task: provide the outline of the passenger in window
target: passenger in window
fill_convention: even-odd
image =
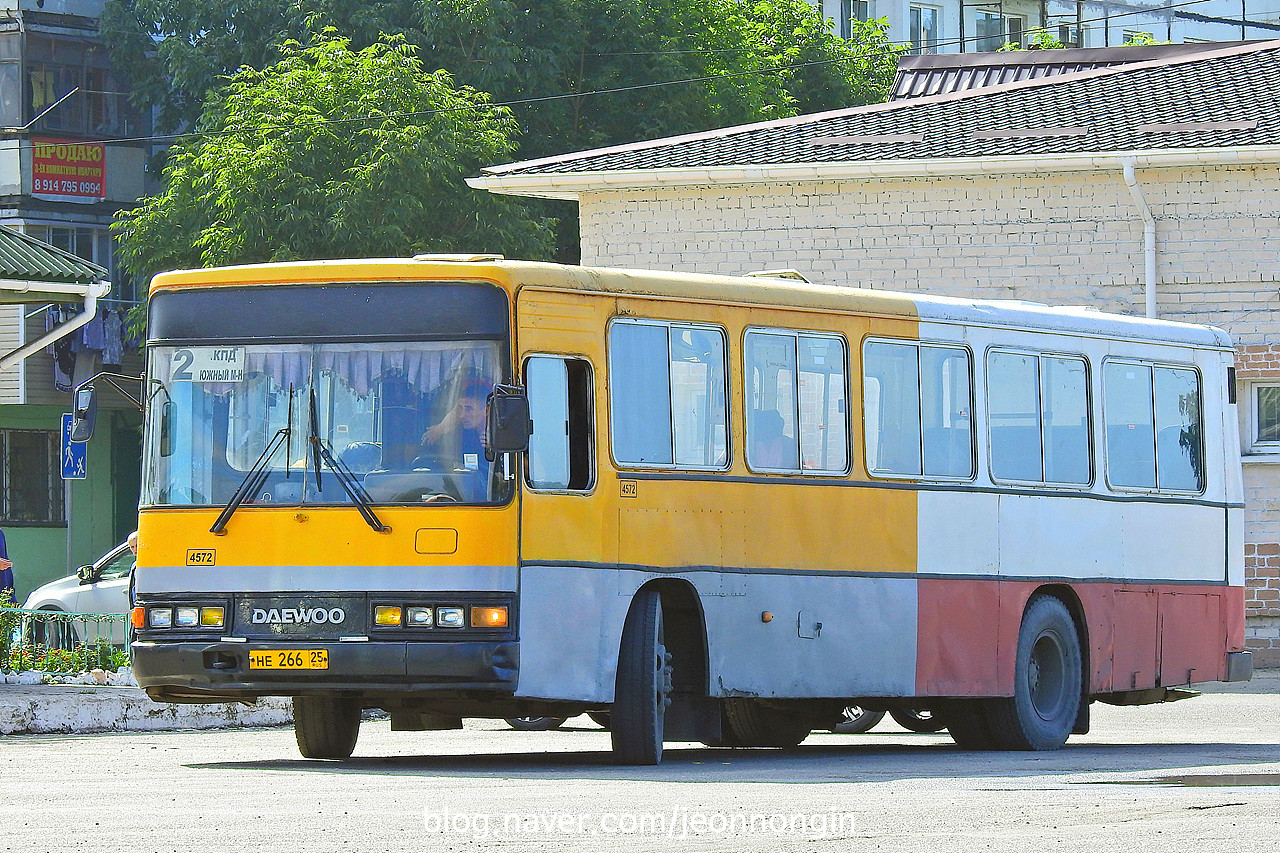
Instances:
[[[751,451],[750,462],[753,467],[760,469],[796,469],[798,465],[798,453],[794,440],[784,434],[784,423],[781,415],[776,410],[764,410],[756,413],[751,426]]]

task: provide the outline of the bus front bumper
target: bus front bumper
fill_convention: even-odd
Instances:
[[[295,641],[289,642],[164,641],[135,640],[131,645],[133,675],[150,696],[162,701],[225,701],[269,696],[293,696],[317,693],[404,694],[428,694],[443,691],[475,691],[503,695],[514,694],[518,671],[518,641],[402,642],[398,641],[340,642]],[[323,668],[256,668],[250,665],[250,651],[279,651],[285,649],[303,651],[305,659],[312,660],[311,652],[325,651]]]

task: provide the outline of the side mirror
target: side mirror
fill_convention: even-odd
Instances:
[[[76,572],[78,578],[81,585],[89,584],[93,583],[95,579],[94,574],[94,567],[91,565],[85,565],[78,568]]]
[[[486,426],[487,453],[523,452],[527,450],[533,426],[530,416],[529,403],[523,387],[497,385],[488,399],[488,414]]]
[[[93,386],[87,385],[76,389],[74,396],[74,412],[70,438],[71,442],[86,442],[93,436],[96,419],[96,411],[97,407],[96,392]]]

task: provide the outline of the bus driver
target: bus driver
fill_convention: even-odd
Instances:
[[[457,480],[464,501],[485,500],[492,463],[486,462],[484,440],[489,386],[477,380],[465,386],[454,408],[442,419],[423,434],[421,442],[426,450],[425,455],[438,459],[445,468],[459,473]]]

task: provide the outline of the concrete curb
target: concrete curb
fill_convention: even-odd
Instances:
[[[262,698],[254,707],[236,703],[199,705],[155,703],[141,689],[134,687],[68,685],[32,685],[0,684],[0,734],[71,734],[118,731],[160,731],[284,725],[292,722],[291,699],[278,697]]]

